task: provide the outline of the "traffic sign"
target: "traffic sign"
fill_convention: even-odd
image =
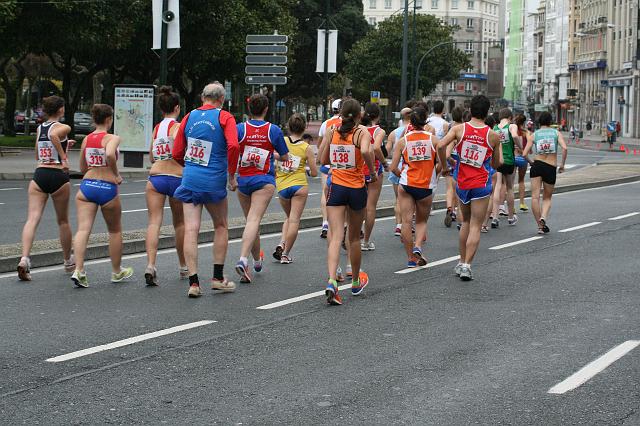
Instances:
[[[287,56],[277,55],[247,55],[245,59],[247,64],[281,65],[285,65],[288,60]]]
[[[245,66],[245,74],[286,74],[288,70],[286,66],[257,66]]]
[[[288,43],[288,35],[283,35],[274,34],[272,35],[246,35],[246,43],[249,44],[282,44]]]
[[[288,53],[288,46],[284,45],[246,45],[246,53],[251,54],[284,54]]]
[[[287,76],[245,76],[245,83],[252,85],[283,85],[287,84]]]

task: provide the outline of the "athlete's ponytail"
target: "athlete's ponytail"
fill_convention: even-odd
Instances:
[[[161,86],[158,90],[158,106],[163,114],[172,114],[175,110],[176,106],[180,105],[180,99],[178,94],[174,92],[172,86]]]
[[[361,107],[358,101],[354,99],[348,99],[343,102],[341,108],[341,113],[342,123],[338,131],[342,138],[345,139],[348,135],[356,126],[361,117]]]
[[[365,106],[364,113],[362,119],[361,124],[365,126],[371,126],[375,120],[379,118],[381,113],[379,106],[375,103],[368,102]]]
[[[412,126],[418,130],[422,130],[427,123],[427,111],[421,106],[417,106],[413,108],[410,117],[410,121]]]

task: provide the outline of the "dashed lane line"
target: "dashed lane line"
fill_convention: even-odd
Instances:
[[[164,336],[215,323],[217,321],[203,320],[169,328],[133,337],[102,345],[97,346],[46,359],[47,362],[56,363],[67,361],[94,354],[130,345],[144,341]]]
[[[548,394],[563,394],[576,388],[582,385],[635,348],[640,345],[640,340],[628,340],[612,349],[600,357],[588,364],[566,379],[548,390]]]
[[[449,263],[455,261],[459,260],[460,256],[456,255],[451,257],[446,258],[431,262],[424,266],[412,268],[407,268],[394,272],[397,274],[406,274],[418,271]]]
[[[19,190],[23,190],[23,188],[0,188],[0,191],[6,191]]]
[[[630,213],[618,216],[611,218],[607,219],[610,221],[615,221],[631,217],[635,216],[640,214],[640,212],[632,212]]]
[[[557,231],[560,233],[572,232],[573,231],[582,229],[598,225],[602,223],[602,222],[597,221],[593,222],[568,228]]]
[[[512,242],[496,246],[490,247],[489,250],[498,250],[511,247],[522,244],[541,239],[544,238],[541,236],[534,236],[536,237],[532,237]]]

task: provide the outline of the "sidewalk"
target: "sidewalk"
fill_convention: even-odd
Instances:
[[[600,134],[596,134],[596,131],[592,131],[592,135],[588,135],[586,131],[583,131],[583,137],[579,139],[582,143],[586,142],[591,143],[598,143],[607,144],[606,137]],[[634,147],[640,147],[640,139],[636,138],[617,137],[614,146],[618,147],[621,145],[628,145]],[[571,141],[571,137],[569,132],[562,132],[562,133],[566,140]]]
[[[555,192],[559,193],[636,181],[640,181],[640,162],[636,163],[627,163],[590,166],[570,173],[559,174]],[[31,260],[34,267],[40,267],[60,264],[61,254],[58,240],[34,241]],[[145,253],[145,229],[123,232],[123,254]],[[20,244],[0,245],[0,272],[7,272],[14,271],[20,257],[21,249]],[[108,234],[93,234],[90,239],[89,246],[86,255],[86,260],[108,257]],[[280,212],[265,215],[261,225],[261,234],[280,232],[284,218],[284,214]],[[316,227],[320,226],[322,222],[319,208],[309,208],[304,211],[300,225],[300,229]],[[241,238],[245,222],[244,217],[229,217],[229,239]],[[172,226],[164,226],[161,230],[159,249],[171,248],[175,246]],[[200,243],[211,242],[213,238],[213,227],[211,221],[203,221],[199,238]],[[377,211],[377,217],[394,216],[393,201],[380,202]],[[441,209],[446,207],[443,195],[437,195],[434,201],[434,209]],[[527,195],[529,195],[529,185],[527,181]]]
[[[3,148],[3,155],[0,159],[0,180],[30,180],[36,167],[35,153],[33,149],[15,148]],[[118,161],[118,166],[123,178],[143,178],[147,176],[150,163],[147,155],[144,160],[144,168],[125,168],[123,165],[124,155],[120,154]],[[79,163],[80,151],[77,149],[73,149],[68,153],[71,176],[80,175],[79,168]]]

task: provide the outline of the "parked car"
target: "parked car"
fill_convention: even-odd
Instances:
[[[43,111],[40,109],[34,109],[31,114],[28,121],[29,129],[32,132],[36,132],[37,128],[45,119]],[[26,116],[25,111],[16,111],[14,115],[14,119],[15,127],[16,132],[24,132],[25,128],[25,118]]]
[[[24,128],[25,117],[25,113],[22,111],[16,111],[14,115],[14,124],[16,132],[24,132],[25,126]]]
[[[91,115],[83,112],[76,112],[74,115],[74,126],[76,134],[81,134],[86,135],[94,131],[95,127],[92,121]]]

